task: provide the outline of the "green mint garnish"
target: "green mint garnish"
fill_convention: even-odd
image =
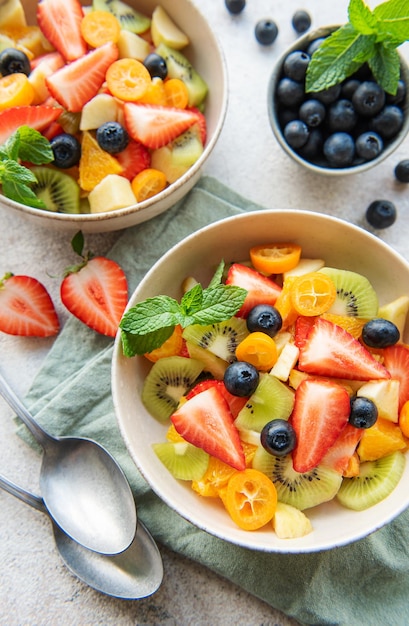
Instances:
[[[45,208],[44,202],[37,197],[29,186],[38,181],[30,169],[22,165],[20,161],[28,162],[36,165],[40,165],[51,162],[54,158],[49,141],[35,129],[23,125],[16,130],[0,148],[0,182],[4,196],[23,204],[37,208]]]
[[[236,314],[241,307],[247,294],[246,290],[237,286],[221,284],[220,280],[223,272],[223,264],[218,269],[208,288],[203,289],[201,285],[197,284],[183,295],[180,302],[168,296],[163,295],[151,298],[137,304],[125,313],[120,323],[123,352],[125,356],[130,357],[144,354],[160,347],[171,335],[177,324],[184,328],[192,324],[206,325],[221,322],[229,319]]]
[[[363,64],[367,61],[377,83],[388,93],[396,94],[400,72],[399,56],[395,48],[409,40],[409,3],[405,0],[389,0],[379,5],[372,11],[363,0],[350,0],[348,11],[348,22],[333,32],[320,46],[313,55],[307,71],[306,80],[306,92],[318,92],[329,88],[341,82],[355,72]]]

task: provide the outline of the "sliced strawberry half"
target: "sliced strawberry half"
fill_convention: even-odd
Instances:
[[[147,147],[152,149],[156,149],[164,146],[181,134],[197,121],[197,114],[188,110],[152,105],[131,103],[129,102],[124,104],[124,113],[125,125],[130,136],[135,140],[140,142]]]
[[[235,396],[227,390],[223,381],[214,379],[206,379],[196,384],[186,396],[187,400],[211,387],[216,387],[220,391],[227,402],[232,415],[235,420],[238,414],[248,401],[248,398],[244,397]]]
[[[399,390],[399,411],[403,405],[409,398],[409,346],[402,344],[397,344],[384,349],[384,365],[389,372],[392,379],[396,379],[400,381]]]
[[[59,323],[56,311],[52,301],[44,285],[35,278],[23,275],[6,274],[0,282],[0,331],[11,335],[45,337],[55,335],[59,330]]]
[[[310,374],[355,380],[388,379],[390,375],[386,368],[370,354],[364,346],[344,329],[325,319],[319,318],[312,327],[303,346],[300,350],[298,368]]]
[[[308,334],[318,318],[315,316],[305,316],[301,315],[296,318],[295,326],[294,343],[299,349],[303,348],[307,339]]]
[[[46,78],[46,84],[52,96],[63,106],[68,110],[72,112],[77,112],[81,111],[84,105],[95,96],[103,83],[105,78],[105,74],[108,68],[118,57],[118,48],[114,43],[110,42],[95,49],[74,61],[66,65]]]
[[[237,430],[233,422],[233,418],[226,401],[223,395],[215,385],[194,396],[178,408],[176,412],[170,418],[177,431],[185,440],[202,449],[211,455],[240,471],[244,470],[246,466],[244,454]]]
[[[81,35],[80,25],[83,18],[82,6],[78,0],[41,0],[38,5],[37,10],[37,22],[42,32],[46,38],[67,61],[72,61],[86,54],[87,50],[87,45]]]
[[[151,163],[151,157],[148,148],[136,141],[130,140],[127,147],[122,151],[116,154],[115,157],[123,168],[121,175],[131,180],[139,173],[145,169],[149,168]]]
[[[95,257],[81,265],[63,279],[60,289],[61,300],[68,310],[81,321],[88,326],[101,334],[114,337],[116,333],[125,308],[127,303],[128,295],[127,280],[121,267],[115,261],[102,257]]]
[[[40,132],[46,128],[60,116],[62,109],[58,107],[40,105],[38,106],[29,106],[11,107],[0,112],[0,144],[3,144],[21,125],[26,125],[39,131]]]
[[[333,445],[329,449],[322,459],[320,464],[335,470],[340,474],[344,474],[361,438],[363,434],[364,430],[355,427],[348,423],[347,423]]]
[[[293,464],[294,470],[301,473],[309,471],[320,464],[324,456],[333,445],[348,422],[350,411],[350,400],[347,391],[338,384],[328,381],[322,381],[315,379],[308,379],[301,382],[296,391],[293,411],[290,420],[296,435],[296,445],[293,452]]]
[[[273,281],[255,270],[239,263],[234,263],[229,269],[226,280],[226,284],[234,285],[246,289],[248,293],[240,310],[236,315],[245,318],[253,307],[259,304],[265,304],[274,305],[281,291],[281,287]]]

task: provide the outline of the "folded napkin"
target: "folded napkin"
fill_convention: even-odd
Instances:
[[[305,624],[314,625],[377,626],[406,626],[409,622],[409,510],[390,524],[366,538],[348,546],[318,553],[292,555],[262,553],[235,546],[199,530],[167,507],[152,491],[141,476],[127,452],[117,427],[111,396],[110,378],[113,341],[97,334],[72,317],[67,323],[51,349],[26,399],[27,404],[39,423],[55,435],[77,435],[93,438],[108,448],[121,465],[129,480],[138,504],[138,514],[159,543],[202,564],[233,582],[277,609]],[[169,248],[188,234],[216,220],[239,213],[263,208],[239,196],[212,178],[203,177],[186,198],[161,216],[125,231],[108,255],[119,262],[126,272],[131,293],[154,262]],[[19,425],[18,433],[32,444],[25,427]]]

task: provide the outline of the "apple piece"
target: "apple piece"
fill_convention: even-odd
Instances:
[[[301,258],[297,266],[292,269],[285,272],[283,276],[284,280],[290,276],[298,276],[313,272],[319,271],[325,264],[324,259],[319,259]]]
[[[403,337],[404,330],[408,311],[409,311],[409,296],[403,295],[392,301],[380,307],[378,313],[378,317],[386,319],[390,321],[396,325],[399,330],[401,337]]]
[[[151,161],[151,167],[162,171],[165,175],[168,182],[173,183],[179,178],[196,162],[203,152],[203,147],[198,132],[192,127],[183,133],[173,141],[165,146],[157,149],[152,152]]]
[[[295,344],[291,343],[287,343],[284,347],[279,356],[275,364],[270,372],[270,374],[276,377],[282,381],[287,381],[291,371],[292,371],[298,359],[299,354],[299,350]]]
[[[108,94],[102,93],[97,95],[84,105],[81,115],[80,126],[80,131],[95,129],[107,122],[117,121],[120,105],[114,97]]]
[[[186,34],[178,27],[167,13],[162,6],[158,5],[153,12],[151,23],[151,35],[155,46],[158,46],[161,42],[175,49],[181,49],[185,47],[189,44],[189,40]]]
[[[1,3],[0,20],[0,28],[3,30],[7,28],[11,28],[16,29],[27,26],[24,9],[20,0],[7,0]]]
[[[399,405],[399,381],[394,379],[383,379],[385,380],[370,381],[363,384],[357,391],[357,396],[365,397],[373,401],[378,410],[378,417],[392,422],[397,423],[399,415],[398,409]]]
[[[119,58],[134,58],[142,62],[150,52],[151,50],[149,42],[138,35],[128,30],[121,30],[117,44],[119,52]]]
[[[110,174],[101,180],[89,194],[88,199],[91,213],[98,213],[107,212],[126,207],[131,205],[136,204],[136,199],[132,189],[130,181],[125,177],[115,174]]]

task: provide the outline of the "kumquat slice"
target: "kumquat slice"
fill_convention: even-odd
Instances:
[[[167,183],[165,174],[162,172],[153,168],[146,168],[134,177],[131,183],[132,189],[138,202],[141,202],[155,195],[165,189]]]
[[[86,14],[83,18],[81,22],[80,28],[83,39],[92,47],[95,48],[99,47],[109,42],[117,43],[121,30],[121,26],[117,18],[111,12],[100,10],[93,10]]]
[[[0,110],[4,110],[11,107],[29,105],[33,102],[35,96],[35,92],[27,76],[22,73],[13,73],[0,78]]]
[[[274,484],[267,476],[258,470],[248,468],[243,471],[235,473],[229,480],[226,491],[223,498],[223,502],[227,511],[232,519],[241,529],[250,531],[259,529],[271,521],[275,513],[277,502],[277,492]]]
[[[312,272],[307,274],[300,276],[292,283],[291,296],[292,302],[294,307],[300,315],[309,316],[313,316],[320,315],[329,310],[336,298],[336,288],[334,283],[329,277],[322,273],[318,272]]]
[[[185,83],[180,79],[176,78],[172,78],[164,81],[164,89],[166,97],[166,105],[172,107],[184,109],[187,107],[189,100],[189,92],[187,88]]]
[[[112,95],[124,101],[136,101],[144,95],[151,83],[151,77],[147,69],[140,61],[130,58],[122,58],[112,63],[106,73],[106,81],[108,88]]]
[[[236,348],[236,358],[240,361],[244,361],[252,364],[259,370],[264,371],[268,371],[273,367],[277,360],[278,356],[275,340],[265,333],[256,331],[249,334]]]
[[[301,247],[293,243],[274,243],[255,246],[250,249],[250,258],[253,265],[256,270],[266,275],[279,274],[286,272],[296,267],[300,259],[301,253]]]

